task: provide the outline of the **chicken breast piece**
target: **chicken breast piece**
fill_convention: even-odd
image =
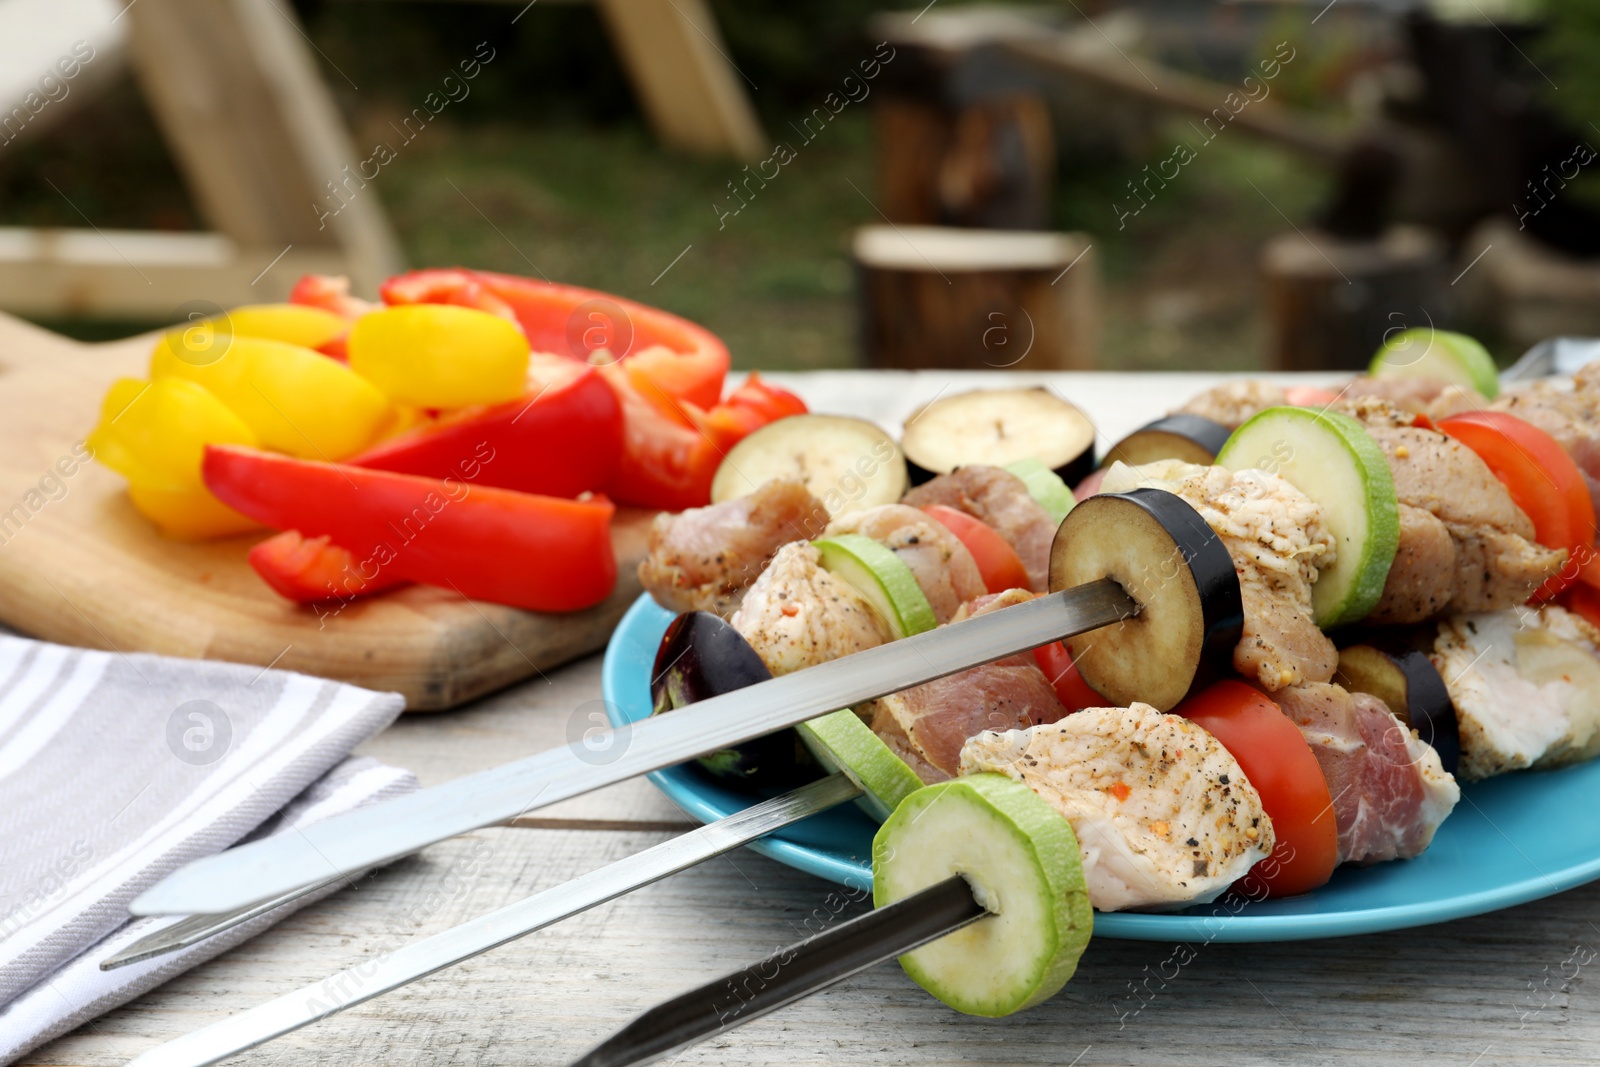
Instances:
[[[1331,680],[1337,664],[1337,649],[1315,624],[1310,591],[1320,569],[1335,559],[1335,540],[1325,527],[1322,507],[1279,476],[1254,468],[1238,471],[1168,460],[1134,467],[1113,463],[1102,483],[1103,492],[1124,492],[1144,485],[1176,493],[1197,510],[1228,550],[1239,578],[1244,614],[1243,633],[1232,658],[1236,670],[1271,691],[1302,682]]]
[[[891,504],[848,513],[833,520],[827,527],[828,534],[858,534],[882,543],[893,551],[907,565],[929,602],[939,623],[948,622],[965,601],[984,594],[987,590],[975,561],[965,545],[944,526],[916,508],[899,504]]]
[[[1029,576],[1030,587],[1035,593],[1048,590],[1049,555],[1057,527],[1048,513],[1032,498],[1023,482],[1009,472],[997,467],[970,465],[949,474],[936,477],[907,493],[901,502],[917,509],[931,505],[945,505],[972,515],[998,531],[1016,552]]]
[[[785,544],[745,594],[741,607],[731,616],[730,625],[748,641],[774,675],[782,675],[888,642],[893,637],[887,623],[853,586],[823,569],[817,549],[807,540]]]
[[[1482,460],[1462,444],[1433,429],[1412,425],[1414,417],[1377,398],[1365,398],[1338,406],[1362,421],[1389,461],[1399,504],[1427,512],[1442,524],[1451,542],[1447,551],[1435,527],[1413,514],[1403,515],[1397,556],[1405,565],[1391,570],[1372,621],[1387,623],[1408,623],[1426,620],[1441,610],[1460,612],[1504,609],[1522,603],[1565,562],[1565,550],[1544,548],[1533,541],[1534,527]],[[1451,595],[1443,606],[1437,603],[1439,571],[1451,568]]]
[[[1462,752],[1458,773],[1463,780],[1476,780],[1518,769],[1563,766],[1600,755],[1600,632],[1582,618],[1550,604],[1538,609],[1527,608],[1453,616],[1440,622],[1431,659],[1443,678],[1457,712]]]
[[[817,537],[829,522],[826,508],[798,481],[777,479],[761,485],[754,493],[726,502],[657,517],[651,527],[648,553],[637,568],[642,585],[661,606],[676,612],[703,610],[727,616],[737,609],[745,591],[784,543]]]
[[[1307,684],[1285,689],[1272,695],[1287,716],[1296,723],[1312,749],[1328,785],[1337,826],[1339,862],[1370,863],[1417,856],[1430,845],[1436,830],[1460,798],[1459,785],[1442,767],[1437,752],[1399,722],[1382,701],[1366,694],[1353,694],[1333,684]]]
[[[1402,502],[1398,507],[1399,529],[1397,551],[1388,573],[1382,599],[1366,621],[1373,624],[1387,624],[1413,622],[1433,617],[1445,609],[1456,592],[1457,552],[1449,528],[1429,511]]]
[[[1393,378],[1376,378],[1361,376],[1348,383],[1343,392],[1346,398],[1354,399],[1368,397],[1385,400],[1398,410],[1412,415],[1424,414],[1436,420],[1468,410],[1482,410],[1489,401],[1475,390],[1438,379],[1405,377]]]
[[[998,772],[1026,784],[1068,818],[1078,839],[1090,901],[1097,910],[1168,910],[1213,899],[1274,849],[1274,830],[1256,791],[1228,751],[1205,730],[1178,716],[1161,714],[1147,704],[1135,703],[1129,708],[1086,709],[1052,724],[1003,733],[984,733],[966,742],[960,757],[960,773]]]
[[[1202,392],[1172,413],[1192,414],[1206,418],[1235,430],[1255,415],[1271,407],[1286,405],[1288,401],[1283,388],[1272,383],[1254,379],[1243,379],[1224,383]]]

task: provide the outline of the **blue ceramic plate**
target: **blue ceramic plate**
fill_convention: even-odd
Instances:
[[[1457,809],[1441,827],[1430,849],[1417,859],[1362,868],[1341,868],[1326,887],[1300,897],[1256,903],[1223,900],[1170,914],[1097,913],[1096,936],[1145,940],[1279,941],[1350,935],[1423,925],[1487,912],[1544,897],[1600,877],[1600,821],[1589,816],[1600,797],[1600,760],[1560,771],[1515,774],[1466,787]],[[870,847],[875,825],[852,805],[845,805],[798,824],[750,846],[768,857],[823,878],[860,887],[870,883]],[[656,648],[672,616],[645,595],[632,606],[612,638],[604,660],[603,695],[615,724],[639,720],[651,712],[649,681]],[[653,773],[649,778],[676,804],[701,822],[721,818],[752,803],[751,796],[723,787],[690,765]]]

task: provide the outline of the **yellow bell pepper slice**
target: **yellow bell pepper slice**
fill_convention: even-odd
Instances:
[[[128,494],[135,507],[169,536],[184,540],[195,540],[226,536],[258,529],[262,525],[225,505],[205,489],[171,489],[142,485],[135,482],[128,485]]]
[[[120,379],[113,384],[103,400],[100,421],[86,440],[96,459],[129,479],[129,496],[135,507],[169,535],[186,539],[218,536],[256,528],[259,524],[225,506],[204,488],[200,470],[206,443],[256,444],[256,436],[242,420],[200,385],[180,377],[155,380]]]
[[[347,457],[370,445],[395,416],[390,402],[376,387],[342,363],[304,347],[262,338],[217,334],[214,345],[195,347],[192,329],[167,333],[153,350],[150,372],[153,380],[185,379],[203,385],[252,429],[262,446],[301,458],[335,460]]]
[[[202,489],[201,464],[206,443],[257,445],[259,440],[246,423],[201,385],[178,377],[146,381],[119,378],[103,399],[100,420],[86,440],[96,459],[133,482],[151,488],[176,491]]]
[[[344,317],[322,308],[294,304],[271,304],[247,305],[230,309],[218,323],[219,330],[237,335],[274,340],[315,349],[342,335],[351,324]]]
[[[516,324],[487,312],[455,305],[417,304],[382,308],[359,317],[352,326],[348,341],[349,366],[397,402],[432,408],[455,408],[502,403],[524,395],[530,348]]]

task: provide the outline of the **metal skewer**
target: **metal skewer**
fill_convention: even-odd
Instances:
[[[248,1049],[577,914],[861,795],[861,790],[844,774],[835,773],[517,902],[347,970],[158,1047],[132,1061],[129,1067],[202,1067]]]
[[[257,904],[218,915],[194,915],[149,934],[99,963],[100,971],[111,971],[187,948],[215,935],[258,917],[279,907],[324,889],[344,879],[330,879]]]
[[[949,627],[942,627],[696,703],[671,715],[651,718],[613,732],[613,745],[621,753],[612,763],[598,764],[566,746],[435,787],[329,818],[297,833],[272,836],[187,865],[136,899],[129,909],[135,914],[211,914],[227,912],[386,862],[452,836],[510,820],[530,811],[870,700],[1134,616],[1139,606],[1113,580],[1099,579]]]
[[[679,1048],[765,1015],[870,968],[986,917],[989,913],[975,901],[965,879],[957,875],[914,895],[868,913],[773,954],[764,959],[650,1009],[574,1063],[570,1067],[620,1067],[651,1062]]]

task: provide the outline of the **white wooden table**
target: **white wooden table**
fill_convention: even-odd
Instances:
[[[892,964],[874,969],[828,992],[680,1054],[680,1064],[875,1064],[1232,1065],[1593,1063],[1600,1059],[1600,1006],[1592,973],[1600,969],[1600,883],[1501,913],[1408,931],[1310,943],[1211,945],[1094,940],[1067,989],[1047,1004],[1005,1020],[958,1017],[920,990]],[[257,1065],[529,1065],[566,1063],[654,1002],[746,963],[802,935],[804,921],[859,912],[829,884],[741,850],[229,1061]],[[256,939],[31,1055],[25,1063],[103,1067],[421,936],[435,932],[662,840],[687,826],[685,818],[643,781],[627,783],[538,812],[521,826],[489,829],[434,846],[308,908]],[[566,742],[569,721],[600,695],[598,655],[455,712],[410,715],[361,750],[416,771],[427,785]],[[793,379],[819,409],[875,410],[890,421],[951,377],[912,380],[824,375]],[[1117,385],[1125,396],[1105,407],[1102,428],[1113,436],[1192,391],[1200,379],[1141,378],[1135,396],[1110,376],[1077,376],[1066,391],[1091,407]]]

